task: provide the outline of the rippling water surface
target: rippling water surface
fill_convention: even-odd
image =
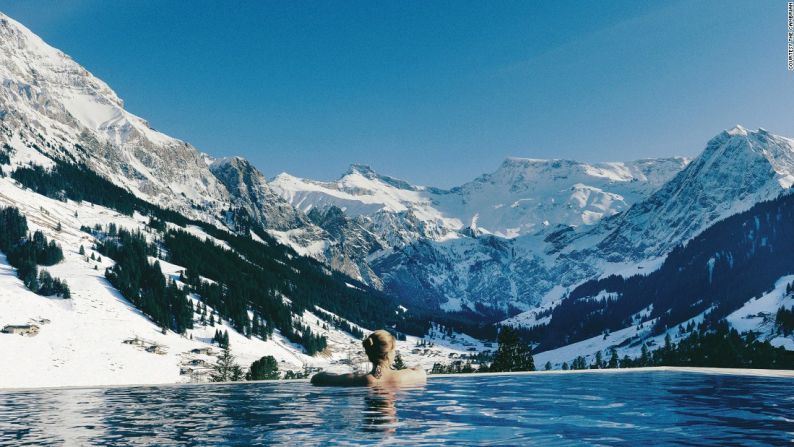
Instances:
[[[715,375],[667,372],[530,375],[433,378],[425,387],[395,391],[337,388],[317,388],[298,382],[216,385],[43,390],[0,392],[0,445],[325,445],[393,444],[416,445],[632,445],[792,445],[794,441],[794,380],[787,378]]]

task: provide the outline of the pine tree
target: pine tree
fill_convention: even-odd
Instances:
[[[613,347],[614,348],[610,348],[610,358],[607,365],[607,368],[612,368],[610,369],[618,368],[619,360],[617,352],[617,350]]]
[[[79,254],[83,256],[85,255],[85,250],[83,245],[80,245],[79,250]]]
[[[550,361],[547,361],[544,368],[547,372],[548,371],[552,370],[552,365]]]
[[[597,351],[595,355],[594,364],[592,365],[592,369],[603,369],[604,365],[603,356],[601,350]]]
[[[236,358],[227,347],[223,349],[217,360],[216,364],[212,366],[212,371],[210,374],[210,380],[213,382],[223,382],[238,381],[243,378],[243,372],[241,367],[235,362]]]
[[[569,366],[567,362],[563,362],[562,366],[562,370],[566,371],[569,370]]]
[[[641,350],[640,365],[638,365],[642,367],[651,366],[651,364],[649,352],[647,345],[643,343]]]
[[[516,330],[510,326],[503,326],[499,334],[498,339],[499,346],[494,356],[494,360],[490,368],[493,372],[528,371],[533,371],[535,368],[531,350],[527,344],[521,341]]]
[[[399,351],[397,351],[393,367],[397,370],[401,370],[406,369],[406,366]]]
[[[571,365],[571,369],[574,370],[582,370],[587,369],[587,364],[586,359],[582,356],[577,356],[573,361]]]
[[[279,379],[280,375],[278,369],[278,364],[276,360],[273,356],[265,356],[252,363],[246,376],[246,380],[272,380]]]

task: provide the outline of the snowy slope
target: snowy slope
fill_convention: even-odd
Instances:
[[[329,338],[328,354],[311,357],[302,353],[302,348],[289,342],[276,332],[271,340],[248,339],[224,323],[201,326],[196,318],[196,327],[183,336],[170,331],[166,334],[120,295],[104,278],[104,269],[113,265],[113,260],[105,258],[100,262],[88,260],[95,239],[80,230],[80,226],[106,225],[112,222],[121,227],[147,232],[148,217],[137,215],[130,217],[88,202],[58,201],[21,189],[10,179],[3,177],[0,181],[0,206],[16,206],[26,216],[31,231],[40,230],[63,247],[65,260],[57,265],[45,268],[55,276],[66,279],[72,291],[72,299],[42,297],[27,290],[4,258],[0,255],[0,325],[34,323],[41,327],[39,334],[31,337],[0,333],[0,357],[13,360],[14,368],[7,368],[0,377],[0,388],[45,386],[166,383],[206,380],[206,375],[179,374],[190,360],[203,360],[211,364],[216,357],[190,353],[192,349],[210,346],[215,329],[229,332],[231,349],[240,364],[245,366],[265,355],[273,355],[279,362],[279,369],[301,371],[306,366],[349,372],[355,365],[338,362],[350,353],[361,356],[360,342],[349,334],[334,329],[326,330],[315,324],[317,317],[307,311],[302,317],[312,330]],[[470,347],[483,347],[469,338],[459,335],[459,341],[439,345],[417,355],[411,352],[417,339],[411,337],[398,345],[407,363],[431,368],[433,363],[454,353],[458,357]],[[156,354],[122,342],[136,338],[143,339],[148,347],[154,344],[162,346],[166,354]],[[182,267],[159,260],[165,275],[176,280]],[[187,229],[199,236],[207,236],[194,226]],[[78,254],[81,244],[86,250],[86,257]],[[206,367],[193,368],[206,373]],[[56,230],[59,222],[62,230]]]
[[[684,321],[661,334],[651,335],[651,329],[655,320],[650,320],[608,333],[606,336],[598,336],[552,350],[535,354],[535,364],[541,366],[550,361],[554,369],[560,369],[563,362],[569,363],[578,356],[584,356],[588,364],[592,364],[596,352],[601,352],[604,359],[609,359],[610,350],[614,348],[620,359],[627,355],[631,358],[636,358],[640,355],[642,344],[646,344],[652,349],[662,346],[666,336],[670,336],[671,341],[675,343],[688,336],[689,332],[679,330],[679,326],[686,327],[691,323],[697,325],[703,321],[703,314]],[[773,290],[758,297],[751,298],[739,309],[729,315],[726,319],[731,326],[741,333],[752,331],[762,340],[768,340],[774,347],[783,347],[788,350],[794,350],[794,336],[784,337],[774,326],[775,314],[782,305],[790,309],[794,304],[794,296],[786,293],[786,286],[794,282],[794,275],[787,275],[777,281]],[[543,324],[544,320],[537,323]]]
[[[784,337],[778,333],[774,325],[776,312],[781,306],[789,309],[794,306],[794,296],[786,291],[786,286],[794,282],[794,275],[789,275],[781,278],[777,281],[773,290],[761,296],[750,299],[741,308],[730,314],[727,318],[728,323],[740,332],[754,331],[764,339],[768,339],[773,346],[782,346],[789,350],[794,350],[794,337]]]

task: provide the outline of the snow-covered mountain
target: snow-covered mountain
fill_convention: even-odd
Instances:
[[[46,155],[79,161],[136,193],[155,202],[188,211],[191,205],[214,207],[229,195],[209,171],[205,157],[188,144],[165,135],[151,128],[146,121],[124,110],[123,103],[111,88],[63,53],[49,46],[26,28],[5,15],[0,14],[0,78],[0,107],[2,111],[2,142],[22,152],[26,147]]]
[[[716,136],[692,163],[680,158],[620,163],[586,164],[567,161],[507,159],[497,171],[450,190],[417,186],[374,173],[371,169],[355,166],[336,182],[315,182],[281,174],[272,183],[273,189],[300,209],[312,210],[336,207],[359,220],[382,241],[391,234],[393,243],[381,243],[386,249],[369,254],[370,264],[387,290],[411,304],[451,310],[470,309],[483,305],[505,311],[512,307],[533,312],[531,308],[559,299],[567,289],[583,281],[609,273],[631,274],[658,266],[672,248],[692,238],[717,221],[788,191],[792,176],[792,141],[761,130],[751,132],[739,126]],[[399,223],[406,215],[436,231],[391,233],[373,225],[386,214]]]
[[[7,325],[32,324],[40,328],[34,338],[0,334],[0,354],[20,367],[1,376],[0,387],[126,383],[157,383],[193,380],[197,373],[206,380],[207,366],[215,357],[193,352],[210,346],[214,330],[229,331],[233,352],[244,366],[266,354],[276,356],[282,370],[314,367],[350,369],[340,360],[350,358],[350,347],[358,337],[324,323],[310,310],[293,316],[293,321],[326,338],[330,352],[322,357],[307,356],[304,349],[277,332],[266,341],[243,333],[229,321],[209,325],[198,320],[183,334],[162,330],[108,283],[103,271],[116,263],[108,257],[98,257],[93,247],[99,241],[83,229],[97,225],[139,230],[154,243],[153,218],[136,213],[130,216],[85,200],[74,202],[67,193],[54,195],[57,199],[37,194],[10,177],[16,170],[34,165],[50,169],[68,163],[82,165],[147,202],[175,211],[184,216],[234,230],[239,211],[275,234],[288,233],[306,244],[292,244],[298,248],[326,245],[327,233],[270,190],[262,174],[242,158],[216,160],[184,142],[153,130],[146,121],[126,111],[120,98],[104,83],[63,53],[51,47],[19,23],[0,13],[0,171],[0,206],[17,208],[26,217],[30,231],[39,230],[63,248],[64,260],[44,270],[65,280],[71,288],[70,300],[40,296],[28,290],[4,257],[0,255],[0,330]],[[448,340],[414,355],[411,348],[417,339],[401,341],[406,360],[432,366],[433,359],[459,355],[477,342],[460,334],[457,340]],[[158,260],[168,280],[178,280],[184,267],[167,263],[165,251]],[[191,225],[182,230],[224,246],[228,245]],[[191,294],[191,303],[198,305],[202,297]],[[340,255],[328,260],[331,265],[344,256]],[[179,228],[170,223],[165,228]]]
[[[543,160],[508,158],[496,171],[449,190],[413,185],[405,181],[378,174],[366,166],[354,165],[336,182],[321,182],[297,178],[283,172],[271,182],[272,188],[293,205],[303,211],[336,206],[352,217],[364,216],[372,218],[380,213],[408,213],[427,226],[424,233],[415,236],[440,240],[450,232],[469,228],[507,238],[538,231],[546,227],[558,225],[577,226],[594,224],[604,217],[616,214],[649,195],[682,169],[689,161],[683,158],[647,160],[625,163],[601,163],[591,164],[565,160]]]
[[[261,174],[243,159],[215,160],[189,144],[156,131],[144,120],[125,110],[123,102],[110,87],[60,51],[51,47],[19,23],[0,13],[0,76],[2,80],[0,87],[1,132],[0,142],[18,153],[15,159],[19,163],[33,162],[47,165],[45,156],[81,163],[146,200],[204,220],[222,222],[222,213],[232,207],[242,207],[258,220],[279,229],[301,225],[300,218],[291,207],[270,192]]]
[[[583,163],[566,160],[542,160],[509,158],[496,171],[449,190],[413,185],[405,181],[378,174],[366,166],[354,165],[336,182],[324,182],[302,179],[282,173],[271,182],[272,189],[297,208],[307,212],[338,209],[376,237],[378,244],[368,244],[358,257],[365,256],[388,292],[394,293],[410,304],[452,310],[481,305],[506,310],[510,307],[526,308],[538,302],[553,285],[552,266],[546,264],[543,253],[549,249],[542,238],[562,228],[585,229],[626,210],[633,204],[648,197],[687,165],[688,159],[675,158],[618,163]]]
[[[365,259],[384,288],[411,305],[448,310],[459,310],[480,305],[505,310],[512,306],[522,309],[535,305],[552,286],[553,276],[543,261],[544,243],[528,245],[514,241],[524,235],[534,235],[533,240],[560,228],[584,228],[626,210],[634,203],[647,197],[687,165],[688,160],[680,158],[592,164],[563,160],[541,160],[509,158],[494,172],[449,190],[415,185],[377,173],[367,166],[354,165],[334,183],[301,179],[282,172],[271,183],[272,189],[301,211],[318,214],[338,209],[356,227],[355,233],[370,235],[353,247],[354,258]],[[334,239],[350,251],[340,234]]]
[[[675,246],[684,244],[717,222],[748,209],[754,205],[790,193],[794,171],[794,140],[773,135],[762,129],[753,132],[736,125],[733,129],[722,132],[710,140],[701,154],[684,169],[648,198],[635,204],[625,212],[603,220],[599,224],[581,231],[571,229],[563,230],[544,240],[552,246],[546,248],[552,265],[551,272],[558,286],[568,288],[586,279],[612,273],[628,275],[645,272],[658,266]],[[551,294],[546,299],[559,298],[561,291],[559,287]],[[530,245],[536,244],[537,240],[525,240]]]
[[[70,301],[39,296],[27,290],[8,261],[0,257],[0,325],[36,322],[42,331],[34,338],[0,336],[0,357],[26,359],[11,380],[0,386],[176,381],[189,379],[179,375],[180,367],[195,360],[213,360],[190,352],[207,346],[216,328],[194,317],[196,326],[182,334],[162,331],[103,277],[103,269],[115,266],[115,260],[87,258],[99,240],[90,228],[112,224],[141,232],[150,244],[161,244],[167,230],[177,228],[237,253],[234,248],[201,225],[246,236],[268,248],[290,246],[270,261],[270,268],[294,272],[315,264],[297,254],[321,260],[320,270],[348,295],[360,290],[375,301],[389,298],[367,286],[384,291],[405,306],[388,310],[459,311],[467,318],[495,321],[509,313],[511,325],[549,325],[562,300],[581,285],[614,273],[626,276],[657,271],[671,251],[731,216],[788,193],[794,181],[794,140],[738,127],[716,135],[696,159],[673,158],[610,163],[586,163],[564,160],[506,159],[495,171],[451,189],[418,186],[354,164],[338,181],[322,182],[281,174],[269,182],[250,162],[238,157],[217,159],[151,128],[146,121],[128,112],[110,87],[14,20],[0,13],[0,205],[19,208],[33,230],[40,230],[63,247],[65,259],[48,270],[69,282],[73,292]],[[320,321],[322,310],[309,308],[287,317],[300,327],[327,338],[330,351],[314,358],[278,331],[265,341],[227,320],[216,326],[231,333],[234,352],[246,363],[268,353],[277,357],[284,368],[297,370],[304,366],[342,368],[356,335]],[[12,175],[35,165],[54,171],[65,163],[84,166],[102,177],[107,189],[130,194],[154,206],[121,213],[110,204],[71,199],[66,190],[22,182]],[[410,349],[419,339],[409,337],[401,346],[406,360],[430,364],[486,346],[468,336],[432,329],[428,336],[438,345],[433,349]],[[626,340],[609,334],[568,345],[558,340],[546,358],[566,360],[574,351]],[[164,275],[185,288],[184,265],[169,264],[167,250],[158,246],[152,260],[160,262]],[[785,290],[786,275],[764,297],[764,308],[791,301]],[[169,349],[162,355],[140,352],[122,341],[139,337]],[[749,302],[731,314],[732,324],[746,328],[757,306]],[[288,302],[298,280],[281,289],[253,291]],[[630,324],[622,330],[627,337],[651,337],[647,330]],[[262,308],[252,306],[239,313],[251,317]],[[191,292],[191,307],[206,300]],[[583,299],[603,299],[600,291]],[[31,381],[27,371],[43,371]],[[773,335],[766,317],[760,324]],[[343,320],[347,326],[360,328],[353,320]],[[169,210],[144,216],[159,207]]]
[[[764,129],[752,131],[737,126],[721,133],[710,140],[702,153],[684,170],[650,197],[616,218],[608,222],[598,231],[608,231],[609,235],[596,247],[605,257],[635,260],[664,255],[675,245],[686,241],[717,221],[746,210],[759,202],[770,200],[789,190],[794,182],[794,140],[770,134]]]

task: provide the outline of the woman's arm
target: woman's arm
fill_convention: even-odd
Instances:
[[[365,386],[369,384],[368,375],[340,374],[336,374],[324,372],[320,372],[311,378],[311,384],[318,386]]]

